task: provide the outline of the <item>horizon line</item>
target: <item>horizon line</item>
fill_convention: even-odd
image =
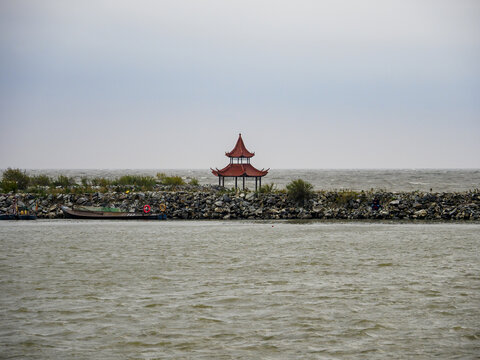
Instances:
[[[270,168],[270,171],[275,170],[480,170],[480,167],[462,167],[458,168],[448,167],[397,167],[379,168],[371,167],[359,168],[348,167],[330,168],[309,168],[295,168],[283,167],[281,168]],[[154,168],[107,168],[109,167],[101,168],[78,168],[62,167],[64,168],[57,167],[31,168],[13,167],[9,166],[4,168],[0,168],[0,171],[3,171],[9,168],[15,169],[26,170],[210,170],[210,168],[160,168],[162,167]]]

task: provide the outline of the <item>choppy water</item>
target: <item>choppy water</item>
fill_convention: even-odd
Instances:
[[[300,178],[311,183],[318,190],[333,190],[344,189],[359,190],[382,189],[392,191],[413,191],[418,190],[427,191],[431,189],[435,192],[464,191],[480,188],[480,169],[430,169],[426,170],[410,169],[384,170],[297,170],[293,169],[281,170],[272,169],[267,176],[263,179],[263,183],[274,183],[279,188],[283,188],[292,180]],[[81,177],[101,177],[112,178],[127,174],[138,174],[155,176],[159,172],[165,173],[169,175],[179,175],[186,179],[194,177],[198,179],[201,184],[218,184],[218,180],[208,169],[202,170],[174,170],[156,169],[144,170],[124,169],[112,170],[99,169],[95,170],[29,170],[28,173],[35,174],[44,173],[54,177],[60,174],[76,177],[79,182]],[[250,181],[246,185],[254,188],[254,182]],[[233,186],[233,181],[226,181],[226,185]]]
[[[1,222],[0,227],[0,358],[65,359],[114,359],[123,358],[146,359],[315,359],[320,358],[357,359],[383,359],[478,358],[480,351],[480,224],[422,224],[247,222],[194,221],[184,222],[106,222],[57,220],[30,222]]]

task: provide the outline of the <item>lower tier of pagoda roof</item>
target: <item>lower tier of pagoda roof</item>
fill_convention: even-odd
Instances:
[[[254,167],[250,164],[229,164],[224,168],[220,170],[216,169],[211,169],[213,174],[216,176],[231,177],[244,177],[242,176],[251,177],[261,177],[267,175],[269,169],[265,170],[259,170]]]

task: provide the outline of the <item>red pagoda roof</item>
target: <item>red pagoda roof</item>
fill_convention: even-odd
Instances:
[[[217,170],[211,169],[212,173],[216,176],[232,177],[236,177],[245,176],[250,177],[265,176],[268,172],[269,169],[265,170],[264,169],[260,170],[257,169],[250,164],[229,164],[224,168],[220,170],[216,169]]]
[[[235,146],[233,150],[229,152],[226,153],[226,156],[231,157],[239,157],[250,158],[254,156],[255,154],[248,151],[245,146],[243,140],[240,133],[239,133],[239,137]]]

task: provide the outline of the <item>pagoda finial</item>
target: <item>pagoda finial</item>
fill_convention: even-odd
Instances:
[[[249,158],[255,155],[254,154],[254,153],[249,152],[246,148],[243,141],[241,134],[240,132],[235,146],[233,150],[227,153],[226,152],[226,156],[231,157],[238,157]]]

